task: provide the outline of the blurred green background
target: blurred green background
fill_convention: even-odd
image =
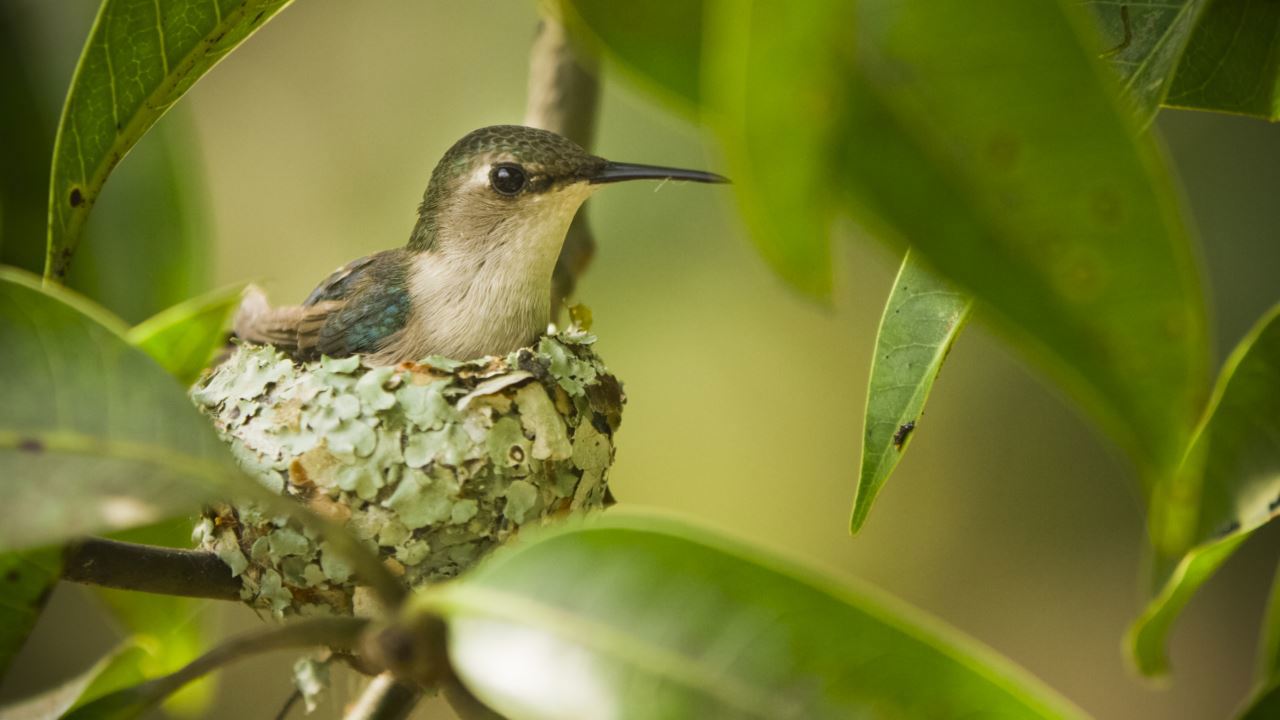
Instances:
[[[1158,690],[1132,676],[1121,655],[1121,636],[1139,608],[1143,517],[1131,467],[1080,415],[980,325],[970,326],[950,357],[910,452],[858,538],[846,535],[872,342],[898,259],[847,223],[837,233],[837,292],[830,308],[799,298],[770,273],[743,234],[730,193],[712,187],[633,184],[608,190],[589,203],[599,252],[577,295],[595,314],[600,351],[625,384],[629,400],[611,483],[620,501],[689,515],[917,605],[1004,653],[1099,718],[1209,718],[1226,716],[1247,694],[1262,606],[1280,545],[1280,529],[1267,526],[1192,603],[1173,635],[1171,685]],[[434,162],[453,141],[476,126],[520,121],[524,108],[527,55],[537,17],[533,3],[382,0],[376,3],[297,2],[212,72],[139,145],[106,187],[98,214],[115,205],[133,213],[94,220],[87,245],[110,268],[110,235],[161,225],[150,246],[169,261],[192,256],[208,268],[184,281],[195,290],[246,280],[262,280],[277,301],[297,302],[332,269],[352,258],[404,243]],[[1280,129],[1249,119],[1165,111],[1158,121],[1202,239],[1220,358],[1279,296]],[[57,114],[98,0],[0,0],[21,41],[10,47],[31,70],[36,106],[8,105],[5,116],[39,118],[48,128],[45,148],[4,148],[4,181],[27,184],[22,156],[48,160]],[[718,169],[716,150],[698,129],[617,80],[607,69],[597,153],[619,160]],[[79,588],[62,586],[0,693],[0,700],[25,694],[79,670],[115,642],[107,618]],[[271,717],[290,692],[291,653],[252,659],[226,670],[211,717]],[[81,286],[108,300],[164,284],[157,278],[126,277],[121,290],[87,276]],[[209,607],[228,631],[263,623],[246,607]],[[128,198],[130,185],[169,172],[154,194]],[[163,224],[171,216],[190,226],[167,238]],[[122,305],[117,310],[137,321],[147,308]],[[5,237],[5,256],[28,249]],[[34,197],[43,199],[47,185],[33,179]],[[42,227],[29,246],[42,255]],[[423,717],[448,717],[433,704]]]

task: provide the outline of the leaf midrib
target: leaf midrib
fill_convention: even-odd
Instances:
[[[228,476],[234,476],[237,471],[232,467],[194,455],[170,450],[145,443],[108,438],[66,429],[18,431],[0,427],[0,451],[31,452],[23,448],[24,444],[34,439],[42,445],[37,452],[50,452],[118,459],[156,467],[174,473],[175,477],[197,477],[208,481],[215,487],[225,486]]]

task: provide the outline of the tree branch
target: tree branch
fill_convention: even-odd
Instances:
[[[174,673],[105,695],[75,711],[70,718],[84,718],[113,717],[126,711],[141,711],[153,706],[194,680],[226,664],[250,655],[282,649],[321,646],[343,648],[353,647],[368,624],[369,619],[349,617],[328,617],[303,620],[261,631],[240,635],[221,644]]]
[[[345,715],[344,720],[401,720],[407,717],[421,698],[421,691],[399,682],[391,673],[385,672],[374,678],[358,700]]]
[[[286,720],[289,713],[294,706],[303,699],[303,695],[300,689],[295,688],[286,699],[284,704],[275,716],[275,720]]]
[[[590,150],[594,140],[600,84],[594,67],[573,51],[564,27],[558,20],[544,15],[531,51],[527,104],[524,124],[558,133]],[[579,211],[570,228],[553,274],[552,313],[558,314],[564,299],[572,294],[578,277],[584,272],[594,255],[595,242],[587,223],[585,212]]]
[[[229,567],[212,552],[177,549],[123,542],[99,538],[88,538],[67,547],[64,556],[63,579],[75,582],[150,593],[222,600],[240,600],[240,580],[232,576]]]

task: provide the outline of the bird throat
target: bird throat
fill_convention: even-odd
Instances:
[[[491,355],[503,355],[531,344],[545,331],[550,320],[550,295],[552,275],[569,226],[586,193],[566,193],[567,197],[550,197],[527,212],[510,214],[479,232],[477,226],[455,229],[458,234],[450,238],[448,226],[435,228],[436,235],[430,249],[414,254],[408,279],[414,306],[413,317],[393,349],[401,357],[442,355],[455,359],[468,359]]]

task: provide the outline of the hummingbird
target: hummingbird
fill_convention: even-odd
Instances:
[[[233,323],[233,333],[244,341],[273,345],[298,360],[363,354],[370,364],[391,365],[437,355],[460,360],[505,354],[534,343],[551,322],[551,277],[572,219],[584,201],[597,190],[611,183],[646,179],[725,183],[727,178],[708,172],[610,161],[591,154],[568,139],[549,131],[516,125],[499,125],[474,130],[455,143],[443,156],[432,173],[407,244],[352,261],[328,276],[300,305],[271,307],[261,289],[249,288]]]

